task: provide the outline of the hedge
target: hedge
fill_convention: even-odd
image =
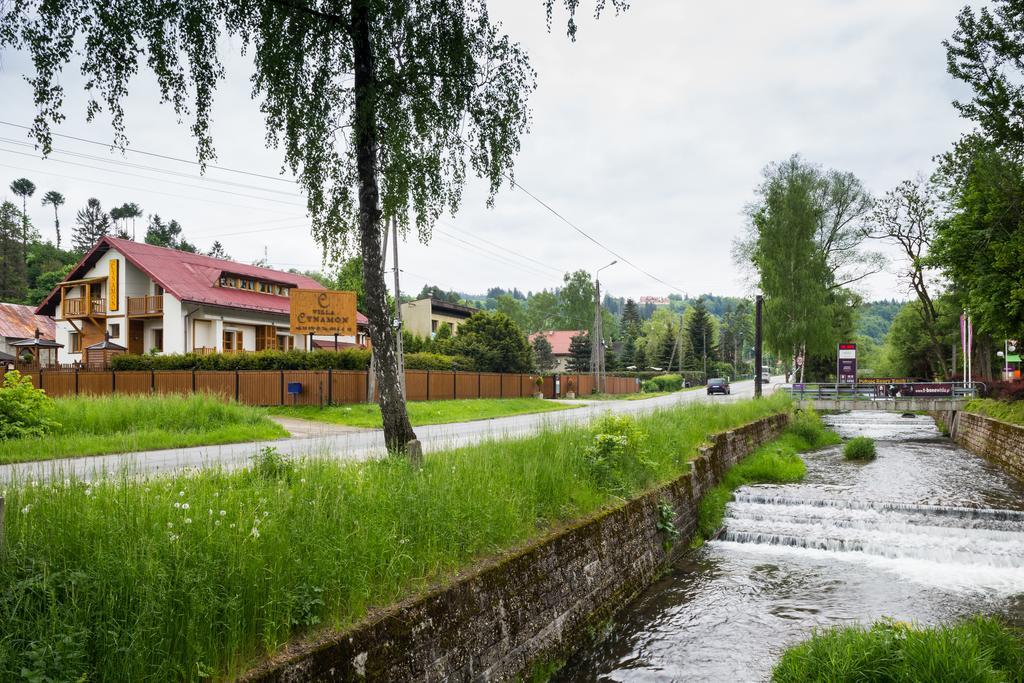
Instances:
[[[676,374],[664,374],[652,378],[642,383],[642,390],[646,393],[680,391],[683,387],[683,376]]]
[[[280,351],[272,350],[244,353],[141,355],[123,354],[111,357],[110,366],[113,370],[309,370],[327,369],[348,370],[366,370],[369,366],[370,352],[362,349],[346,349],[338,351],[319,350],[310,352],[298,351]]]
[[[428,352],[405,353],[405,366],[407,370],[470,371],[475,370],[472,359],[461,356],[453,356]]]

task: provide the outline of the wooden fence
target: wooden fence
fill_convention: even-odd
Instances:
[[[246,404],[259,406],[344,404],[366,402],[368,374],[364,371],[322,370],[288,370],[216,371],[198,370],[116,371],[79,368],[44,369],[23,370],[37,388],[42,388],[50,397],[125,395],[209,393]],[[407,370],[406,375],[406,394],[409,401],[460,399],[529,397],[537,394],[536,375],[519,374]],[[591,375],[542,376],[541,393],[547,398],[564,397],[571,391],[580,396],[592,393],[594,382]],[[607,377],[607,394],[625,394],[639,392],[639,382],[633,378]]]

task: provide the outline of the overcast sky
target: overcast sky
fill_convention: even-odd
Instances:
[[[587,232],[667,284],[686,293],[744,294],[744,287],[730,260],[730,242],[744,227],[743,211],[766,163],[799,153],[815,163],[855,173],[876,194],[931,167],[931,160],[968,128],[950,104],[965,91],[946,74],[942,40],[950,35],[962,0],[787,0],[783,2],[698,3],[687,0],[635,0],[627,14],[583,21],[576,44],[565,38],[563,23],[546,32],[541,0],[495,0],[490,6],[511,36],[524,44],[540,77],[532,102],[534,122],[516,166],[517,181]],[[28,176],[38,187],[29,212],[45,238],[54,238],[52,209],[40,206],[41,195],[52,188],[66,195],[61,227],[67,238],[76,212],[93,195],[107,208],[128,201],[183,224],[186,238],[205,249],[218,238],[233,258],[248,262],[267,254],[273,267],[321,269],[320,251],[310,239],[303,198],[292,183],[212,169],[202,178],[194,165],[56,137],[53,157],[42,161],[19,128],[0,124],[0,175],[3,193],[13,178]],[[428,246],[411,239],[400,249],[404,291],[418,291],[425,282],[477,294],[492,285],[534,291],[559,285],[563,271],[600,267],[613,259],[520,191],[506,189],[487,210],[483,185],[471,181],[460,214],[443,220]],[[263,121],[249,94],[249,65],[225,44],[223,57],[229,72],[217,95],[213,130],[220,166],[277,177],[282,153],[265,147]],[[195,147],[184,124],[158,98],[151,73],[141,74],[126,105],[131,148],[193,160]],[[30,89],[22,77],[31,67],[23,55],[4,53],[0,62],[0,121],[27,126],[34,113]],[[72,68],[64,76],[68,120],[57,132],[108,144],[113,138],[105,120],[86,124],[80,74]],[[675,290],[622,263],[601,273],[603,288],[622,296],[666,295]],[[890,271],[865,283],[870,298],[906,297]]]

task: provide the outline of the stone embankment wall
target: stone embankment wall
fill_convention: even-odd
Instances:
[[[952,419],[951,424],[948,417],[944,420],[951,436],[957,444],[996,463],[1005,471],[1024,481],[1024,427],[1011,424],[979,415],[966,412],[958,412]]]
[[[506,680],[526,673],[535,663],[559,657],[657,577],[665,564],[684,551],[696,528],[698,504],[705,491],[719,483],[722,473],[760,445],[775,438],[785,427],[789,417],[781,414],[713,437],[694,462],[691,472],[636,499],[554,533],[518,551],[479,566],[434,591],[378,613],[346,631],[323,637],[319,642],[301,644],[250,673],[244,680],[275,682],[322,681],[449,681]],[[666,549],[665,535],[658,531],[659,507],[663,502],[673,507],[675,527],[681,532],[674,545]]]

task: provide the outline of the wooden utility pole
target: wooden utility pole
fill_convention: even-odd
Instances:
[[[591,373],[594,379],[594,384],[595,390],[599,393],[601,392],[600,381],[600,353],[599,349],[601,337],[601,331],[600,326],[601,322],[600,305],[600,286],[599,279],[595,276],[595,313],[591,343]]]
[[[763,340],[762,319],[763,297],[757,294],[755,301],[755,334],[754,357],[755,383],[755,398],[762,397],[762,383],[761,379],[763,370],[762,365],[762,348]]]

